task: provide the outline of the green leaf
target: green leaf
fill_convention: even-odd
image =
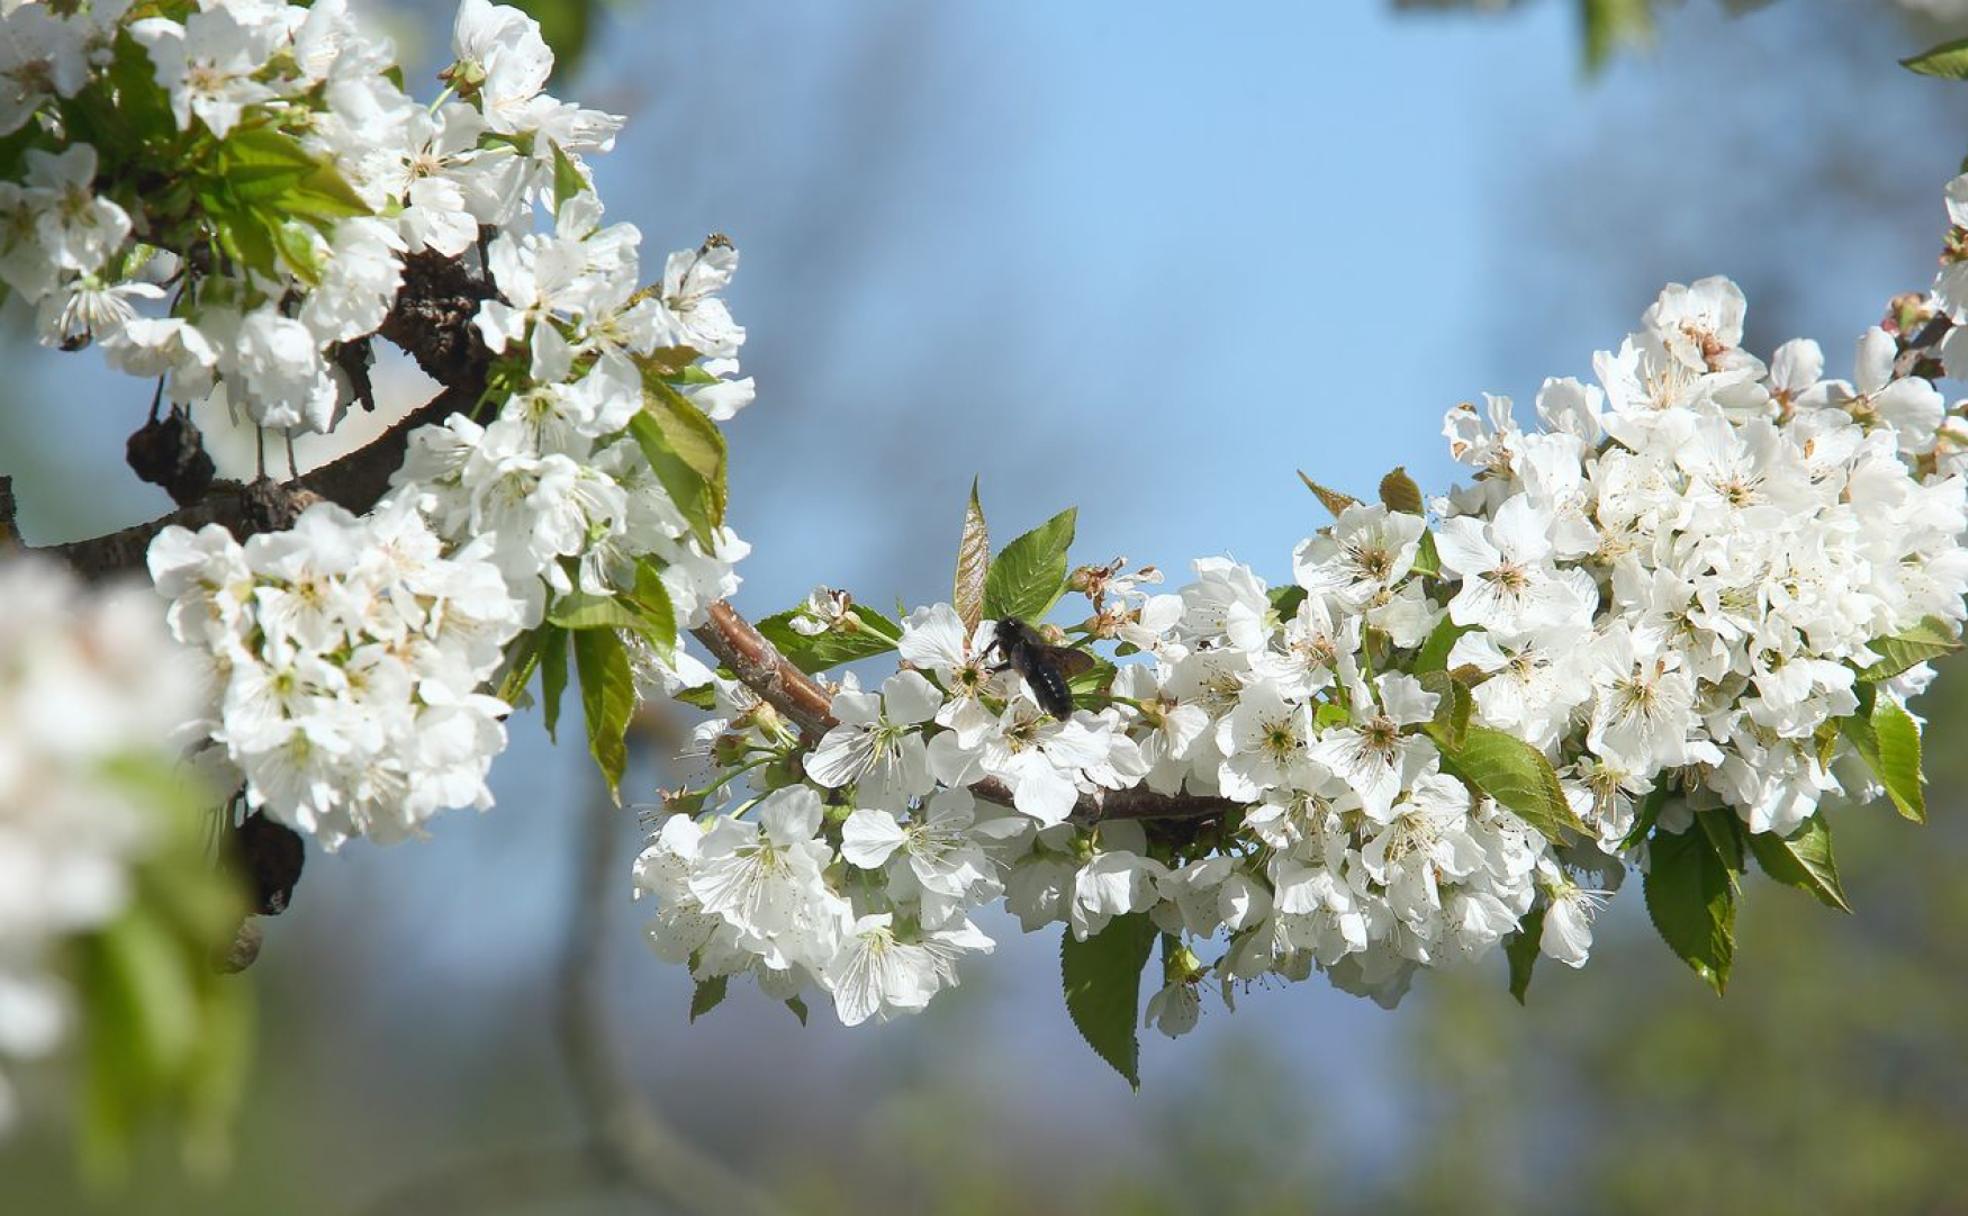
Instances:
[[[1536,748],[1504,732],[1477,725],[1468,726],[1459,745],[1452,745],[1443,726],[1432,722],[1424,728],[1443,753],[1445,766],[1539,831],[1554,843],[1565,844],[1569,833],[1587,834],[1587,830],[1570,806],[1549,761]]]
[[[171,766],[127,759],[107,765],[104,777],[152,812],[149,854],[135,871],[130,902],[118,919],[71,942],[85,1064],[79,1145],[85,1168],[100,1181],[120,1178],[143,1120],[154,1113],[169,1116],[181,1132],[187,1157],[196,1165],[222,1165],[230,1122],[240,1097],[250,1048],[252,989],[213,967],[213,959],[231,942],[246,907],[230,873],[211,865],[208,849],[214,791]]]
[[[296,139],[272,125],[238,126],[219,144],[216,157],[217,174],[233,199],[245,204],[271,203],[299,185],[317,165],[316,159],[302,147]]]
[[[1431,670],[1420,674],[1420,681],[1426,691],[1438,696],[1437,708],[1430,728],[1440,731],[1442,738],[1450,749],[1462,749],[1466,744],[1467,729],[1473,712],[1473,697],[1468,686],[1454,679],[1447,671]]]
[[[1921,744],[1919,728],[1909,714],[1889,697],[1869,695],[1870,688],[1862,685],[1861,714],[1839,719],[1841,729],[1882,786],[1902,817],[1925,823],[1924,795],[1921,786]]]
[[[1830,826],[1821,811],[1814,815],[1787,837],[1768,832],[1751,834],[1748,839],[1750,850],[1765,873],[1775,881],[1807,892],[1828,906],[1848,913],[1852,910],[1842,890],[1833,854]]]
[[[1504,941],[1504,951],[1509,967],[1509,992],[1520,1005],[1524,1005],[1534,966],[1540,952],[1542,929],[1546,908],[1540,905],[1527,914],[1520,923],[1520,929]]]
[[[1280,620],[1288,620],[1294,617],[1308,594],[1305,588],[1294,583],[1269,589],[1267,596],[1272,610]]]
[[[576,667],[580,678],[583,709],[586,716],[590,749],[613,795],[619,800],[619,788],[627,759],[626,732],[637,702],[628,654],[616,632],[606,629],[591,629],[572,633]]]
[[[1650,0],[1582,0],[1585,63],[1588,74],[1597,73],[1614,52],[1627,45],[1643,45],[1651,39],[1653,21]]]
[[[1405,471],[1404,467],[1398,466],[1383,477],[1379,485],[1379,492],[1382,503],[1391,511],[1411,515],[1421,515],[1426,512],[1421,491],[1417,484]]]
[[[556,626],[542,631],[539,655],[541,678],[543,723],[551,741],[557,742],[557,728],[561,703],[568,679],[568,633]]]
[[[967,631],[974,631],[983,617],[986,586],[990,564],[990,551],[987,525],[979,496],[979,481],[974,478],[960,539],[954,580],[953,605]]]
[[[1656,784],[1643,800],[1637,812],[1633,826],[1620,844],[1620,850],[1633,848],[1646,837],[1656,824],[1670,794],[1667,778],[1657,778]]]
[[[643,621],[642,633],[666,660],[673,655],[678,639],[678,627],[673,603],[660,571],[652,559],[644,557],[637,565],[635,589],[629,594]]]
[[[900,627],[871,608],[856,602],[849,611],[858,620],[854,629],[829,629],[817,635],[802,635],[793,629],[791,623],[800,613],[799,609],[785,611],[759,621],[756,626],[784,657],[809,674],[825,670],[843,663],[879,655],[895,649]]]
[[[495,695],[510,705],[519,704],[539,662],[544,630],[535,630],[520,634],[509,650],[504,671],[499,680]]]
[[[1077,508],[1068,508],[1033,530],[1014,539],[993,559],[987,574],[982,611],[985,617],[996,619],[1016,617],[1035,622],[1042,619],[1065,591],[1069,550],[1075,535]]]
[[[283,193],[277,201],[279,213],[312,219],[324,228],[337,219],[373,214],[372,210],[332,166],[324,162],[316,164],[298,183]]]
[[[1919,54],[1900,61],[1901,65],[1916,73],[1954,80],[1968,79],[1968,37],[1943,43]]]
[[[1064,998],[1074,1024],[1091,1048],[1138,1090],[1139,1045],[1136,1030],[1139,1021],[1140,979],[1158,932],[1145,912],[1115,917],[1102,931],[1080,942],[1069,927],[1064,934],[1061,951]]]
[[[1720,995],[1725,990],[1733,957],[1737,884],[1705,831],[1693,829],[1681,834],[1658,833],[1651,839],[1644,894],[1649,916],[1670,948]]]
[[[289,219],[273,224],[269,230],[281,258],[297,278],[310,286],[318,286],[322,277],[322,267],[317,253],[314,230],[300,221]]]
[[[170,926],[140,903],[100,931],[81,939],[79,975],[84,1007],[85,1073],[80,1146],[88,1172],[99,1179],[116,1178],[126,1169],[130,1147],[146,1113],[165,1101],[194,1053],[199,1032],[199,999]]]
[[[802,997],[796,995],[783,1003],[797,1018],[803,1027],[807,1025],[809,1013],[809,1009]]]
[[[1920,727],[1908,712],[1888,696],[1876,699],[1870,722],[1877,742],[1878,774],[1895,806],[1905,818],[1925,823]]]
[[[274,240],[272,228],[260,211],[214,199],[202,204],[213,224],[214,236],[222,252],[241,265],[270,277],[278,274],[279,250]]]
[[[1418,652],[1411,673],[1418,675],[1431,671],[1446,671],[1449,655],[1457,639],[1471,630],[1470,626],[1456,625],[1446,613],[1426,638]]]
[[[1731,808],[1711,808],[1695,812],[1695,820],[1724,866],[1733,873],[1739,874],[1745,871],[1744,834],[1740,819]]]
[[[714,424],[672,386],[645,372],[644,409],[632,420],[629,429],[650,465],[706,550],[712,546],[714,530],[724,522],[727,456],[723,435]]]
[[[553,182],[554,209],[556,214],[568,200],[589,189],[589,184],[578,167],[559,145],[551,142],[554,163]]]
[[[603,596],[575,591],[556,600],[545,617],[550,624],[575,632],[599,629],[624,629],[639,630],[644,624],[643,617],[636,609],[612,596]]]
[[[1880,661],[1860,672],[1859,679],[1869,682],[1877,682],[1897,676],[1917,664],[1960,650],[1963,644],[1944,620],[1929,616],[1906,633],[1874,640],[1869,647],[1881,656]]]
[[[1357,504],[1358,500],[1351,496],[1324,486],[1314,481],[1301,470],[1298,474],[1305,485],[1335,517],[1341,514],[1346,508]]]
[[[1314,719],[1315,727],[1322,732],[1330,727],[1349,724],[1351,720],[1351,713],[1345,705],[1335,702],[1326,702],[1318,705]]]
[[[716,708],[716,689],[714,684],[707,683],[696,687],[680,690],[672,698],[684,704],[708,711]]]
[[[696,982],[689,1011],[689,1021],[693,1023],[699,1017],[709,1012],[723,1002],[727,994],[728,986],[728,976],[720,975]]]
[[[1438,577],[1441,572],[1439,553],[1432,531],[1424,530],[1419,538],[1416,556],[1411,569],[1416,573],[1431,577]]]
[[[1067,680],[1068,689],[1076,697],[1083,695],[1109,692],[1118,670],[1115,664],[1098,655],[1088,651],[1080,651],[1092,661],[1081,670],[1070,675]]]

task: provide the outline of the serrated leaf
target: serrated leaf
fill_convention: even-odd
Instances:
[[[1305,485],[1335,517],[1341,514],[1346,508],[1357,504],[1358,500],[1351,496],[1324,486],[1314,481],[1300,469],[1298,474]]]
[[[551,741],[557,742],[557,728],[561,703],[568,680],[568,634],[557,626],[543,630],[538,660],[541,676],[543,725]]]
[[[1695,812],[1695,821],[1728,871],[1737,874],[1743,873],[1746,868],[1742,825],[1734,810],[1727,808],[1712,808]]]
[[[1751,834],[1748,840],[1750,851],[1766,874],[1777,882],[1805,891],[1826,905],[1848,913],[1853,911],[1842,890],[1833,854],[1829,825],[1821,811],[1786,837],[1769,832]]]
[[[985,617],[996,619],[1016,617],[1035,622],[1043,618],[1064,592],[1068,570],[1068,552],[1075,536],[1077,508],[1068,508],[1033,530],[1014,539],[992,560],[987,574],[982,611]]]
[[[1504,941],[1504,951],[1509,967],[1509,992],[1520,1005],[1524,1005],[1536,961],[1540,953],[1542,928],[1546,909],[1540,905],[1527,914],[1520,923],[1520,929]]]
[[[728,989],[728,977],[721,975],[712,978],[696,981],[689,1010],[689,1021],[694,1023],[697,1018],[709,1012],[720,1004],[725,999]]]
[[[979,481],[974,478],[960,539],[954,580],[953,605],[967,632],[974,631],[983,617],[986,587],[990,563],[990,552],[988,531],[979,495]]]
[[[1431,722],[1424,728],[1444,754],[1444,766],[1495,800],[1499,805],[1532,826],[1553,843],[1565,844],[1569,833],[1589,834],[1571,807],[1548,760],[1536,748],[1502,731],[1476,725],[1468,726],[1458,747],[1450,744],[1441,726]]]
[[[857,602],[850,610],[860,621],[854,630],[830,629],[810,637],[792,629],[791,622],[801,614],[799,609],[785,611],[758,621],[757,628],[779,651],[782,656],[810,675],[841,664],[878,655],[894,650],[900,627],[877,611]]]
[[[1405,471],[1404,467],[1398,466],[1383,477],[1379,485],[1379,492],[1382,503],[1391,511],[1411,515],[1421,515],[1426,512],[1421,491],[1418,485]]]
[[[1891,698],[1882,696],[1876,700],[1870,722],[1877,742],[1877,773],[1894,805],[1905,818],[1925,823],[1920,727],[1909,713]]]
[[[715,529],[723,522],[726,500],[726,450],[723,437],[715,425],[673,387],[657,377],[644,374],[644,407],[631,422],[629,430],[651,467],[684,516],[702,547],[711,548]]]
[[[1860,672],[1858,679],[1869,682],[1878,682],[1901,674],[1915,665],[1962,649],[1962,644],[1944,620],[1936,617],[1928,617],[1906,633],[1878,639],[1870,643],[1870,648],[1881,656],[1880,661]]]
[[[636,705],[633,676],[627,653],[617,633],[611,629],[590,629],[571,634],[591,752],[612,794],[619,802],[619,789],[627,758],[626,733]]]
[[[1909,714],[1889,697],[1872,695],[1870,686],[1862,686],[1860,713],[1839,720],[1840,729],[1884,788],[1902,817],[1925,823],[1924,795],[1921,786],[1921,747],[1919,729]]]
[[[1900,61],[1902,66],[1916,73],[1954,80],[1968,79],[1968,37],[1943,43],[1919,54]]]
[[[1672,950],[1720,995],[1725,990],[1733,957],[1736,892],[1735,880],[1703,831],[1692,829],[1679,835],[1660,833],[1653,836],[1649,850],[1649,866],[1643,885],[1646,904],[1651,921]]]
[[[1158,933],[1146,913],[1131,913],[1112,919],[1104,929],[1084,941],[1077,940],[1069,927],[1064,933],[1061,951],[1064,997],[1072,1021],[1090,1047],[1128,1081],[1132,1089],[1139,1090],[1139,1045],[1136,1030],[1140,1005],[1140,979]]]

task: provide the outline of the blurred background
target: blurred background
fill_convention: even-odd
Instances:
[[[1724,272],[1748,292],[1750,348],[1817,336],[1838,376],[1892,294],[1927,285],[1945,223],[1940,191],[1968,148],[1968,90],[1904,73],[1893,61],[1967,29],[1879,0],[1789,0],[1739,15],[1715,3],[1248,3],[1229,8],[1151,4],[627,3],[594,11],[540,6],[586,49],[555,91],[632,119],[598,176],[613,215],[643,229],[646,270],[715,229],[735,238],[745,262],[732,296],[761,396],[733,425],[733,523],[757,548],[738,605],[757,618],[827,581],[880,604],[944,598],[968,481],[976,473],[999,542],[1077,502],[1082,561],[1124,554],[1182,575],[1189,557],[1228,551],[1276,579],[1322,512],[1293,474],[1363,491],[1397,463],[1437,490],[1454,478],[1438,431],[1443,410],[1486,389],[1529,399],[1544,375],[1589,375],[1591,351],[1616,346],[1664,283]],[[0,1148],[0,1213],[728,1212],[758,1197],[796,1212],[1951,1211],[1968,1209],[1968,748],[1968,678],[1958,674],[1928,701],[1932,823],[1920,829],[1875,806],[1834,812],[1851,918],[1752,876],[1731,992],[1719,1002],[1653,938],[1634,888],[1615,900],[1585,973],[1543,965],[1522,1011],[1505,994],[1504,964],[1427,977],[1393,1014],[1314,983],[1252,993],[1180,1042],[1146,1038],[1138,1096],[1078,1041],[1057,994],[1056,937],[989,921],[1000,948],[923,1017],[845,1032],[821,1009],[807,1028],[748,987],[692,1025],[687,975],[648,954],[628,890],[636,817],[603,810],[577,739],[550,749],[534,714],[515,717],[492,812],[440,817],[429,842],[316,857],[247,978],[262,998],[257,1070],[229,1176],[190,1181],[160,1140],[123,1194],[83,1194],[53,1120]],[[122,441],[148,407],[148,389],[15,339],[5,347],[0,469],[17,477],[29,542],[76,538],[162,512],[169,503],[121,467]],[[369,5],[425,79],[443,64],[449,9]],[[637,1144],[654,1192],[587,1151],[599,1129]],[[665,778],[653,745],[636,769],[644,798]]]

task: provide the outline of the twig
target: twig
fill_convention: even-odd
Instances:
[[[360,1216],[428,1216],[432,1213],[485,1213],[594,1189],[596,1182],[592,1144],[582,1142],[563,1145],[506,1148],[494,1154],[473,1154],[400,1182],[358,1209]]]
[[[411,432],[477,406],[483,394],[490,356],[472,323],[481,302],[497,293],[459,260],[419,253],[406,260],[404,283],[379,334],[412,355],[422,369],[445,388],[370,444],[290,482],[284,489],[320,496],[359,514],[370,509],[388,490],[390,477],[402,464]],[[151,540],[167,526],[178,525],[193,529],[219,522],[241,539],[265,526],[240,482],[218,481],[199,501],[166,515],[109,534],[66,544],[47,546],[45,552],[62,558],[86,577],[100,578],[123,570],[141,568]]]
[[[783,1210],[767,1195],[688,1143],[658,1116],[631,1082],[629,1071],[609,1031],[602,985],[608,894],[621,889],[613,804],[596,794],[582,813],[574,881],[575,906],[568,922],[562,958],[556,1026],[567,1071],[592,1135],[593,1161],[612,1181],[710,1216],[777,1216]]]
[[[11,477],[0,474],[0,553],[14,548],[19,544],[16,521],[17,505]]]
[[[808,738],[816,738],[837,723],[830,710],[832,695],[824,686],[787,659],[725,600],[712,605],[707,622],[692,634],[732,671],[735,677],[777,710],[799,725]],[[1102,790],[1080,796],[1072,817],[1086,826],[1103,820],[1186,820],[1219,819],[1241,809],[1242,804],[1226,798],[1187,794],[1165,795],[1140,787],[1114,791]],[[1013,792],[997,779],[986,779],[969,786],[975,796],[1004,805],[1013,804]]]

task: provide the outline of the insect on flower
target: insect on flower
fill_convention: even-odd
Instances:
[[[1005,660],[994,671],[1014,670],[1024,679],[1035,700],[1044,711],[1062,720],[1071,717],[1073,705],[1069,682],[1072,677],[1094,667],[1093,656],[1082,650],[1047,644],[1038,631],[1014,616],[996,622],[993,646]]]

